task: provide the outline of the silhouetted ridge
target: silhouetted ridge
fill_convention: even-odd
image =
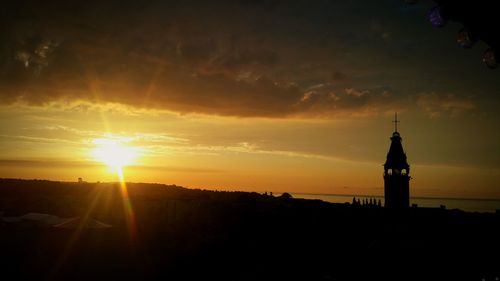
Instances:
[[[353,204],[339,204],[295,198],[290,195],[274,196],[252,192],[231,192],[188,189],[172,185],[126,183],[130,202],[124,202],[120,183],[87,183],[0,179],[0,261],[3,280],[221,280],[241,281],[262,280],[306,280],[310,281],[339,280],[493,280],[498,274],[500,243],[500,214],[469,213],[441,208],[407,208],[405,212],[395,212],[391,209],[383,208],[373,199],[353,199]],[[133,237],[131,231],[126,210],[133,210],[135,220]],[[394,180],[405,177],[394,175]],[[60,221],[71,217],[76,219]]]

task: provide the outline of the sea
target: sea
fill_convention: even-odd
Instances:
[[[420,197],[413,197],[409,199],[411,205],[415,204],[419,207],[435,208],[458,209],[470,212],[500,212],[500,199],[473,199],[451,198],[442,198]],[[370,196],[348,195],[324,194],[294,193],[290,193],[294,198],[313,199],[317,199],[334,203],[343,203],[347,202],[352,203],[353,197],[362,201],[373,199],[377,201],[380,200],[383,206],[384,202],[384,196]]]

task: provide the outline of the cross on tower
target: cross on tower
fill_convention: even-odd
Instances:
[[[395,125],[395,132],[397,132],[397,123],[401,122],[399,120],[398,122],[397,115],[397,111],[395,114],[395,119],[392,121]]]

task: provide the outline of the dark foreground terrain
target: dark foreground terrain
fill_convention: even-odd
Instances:
[[[356,206],[318,201],[268,196],[255,193],[202,191],[155,184],[127,184],[135,219],[135,226],[127,223],[120,185],[112,183],[69,183],[46,181],[0,179],[0,280],[494,280],[500,276],[500,214],[469,213],[453,210],[412,208],[404,212],[393,213],[375,206]],[[59,225],[52,221],[21,219],[26,213],[42,213],[64,218],[77,218],[76,223]]]

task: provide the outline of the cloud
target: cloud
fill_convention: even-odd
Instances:
[[[335,82],[339,81],[343,81],[351,79],[349,78],[351,77],[347,74],[343,72],[336,70],[338,71],[334,71],[331,75],[331,80]]]
[[[302,94],[299,88],[278,84],[259,69],[271,67],[279,61],[278,53],[264,46],[256,47],[254,42],[244,39],[235,39],[231,34],[237,32],[231,24],[225,27],[222,18],[228,14],[229,5],[219,7],[225,9],[214,15],[201,14],[188,5],[176,5],[159,1],[148,1],[144,5],[125,3],[102,4],[98,1],[73,7],[62,2],[60,6],[27,1],[26,3],[10,3],[6,8],[19,17],[3,18],[10,31],[0,38],[8,47],[0,50],[0,103],[22,102],[34,105],[43,105],[55,101],[89,101],[95,103],[118,103],[145,108],[165,109],[185,113],[195,112],[221,115],[244,116],[286,116],[293,111],[292,106]],[[259,73],[251,80],[238,79],[241,70]],[[204,6],[201,1],[194,6]]]
[[[63,168],[102,168],[107,166],[101,163],[90,161],[77,161],[57,159],[29,160],[23,159],[0,159],[0,167],[5,166],[9,167],[42,168],[50,167]],[[141,165],[133,165],[131,166],[127,166],[126,169],[147,170],[156,170],[166,172],[202,173],[220,173],[225,172],[225,170],[217,169],[195,168],[193,167],[161,166]]]
[[[476,105],[472,97],[463,97],[452,94],[439,94],[433,92],[429,93],[420,93],[417,97],[417,103],[420,108],[424,111],[427,116],[433,118],[437,118],[443,116],[456,117],[461,115],[476,108]]]
[[[49,137],[30,136],[18,135],[6,135],[0,134],[0,141],[7,140],[15,140],[19,142],[39,143],[56,144],[78,145],[82,143],[68,139]]]
[[[70,168],[91,168],[104,166],[105,165],[93,162],[83,161],[59,160],[54,159],[38,160],[14,159],[0,159],[0,166],[17,167],[30,167],[28,168],[37,167],[47,167]]]
[[[347,88],[340,90],[330,90],[329,86],[327,84],[318,86],[303,94],[300,100],[296,105],[300,112],[304,112],[307,114],[316,114],[323,115],[342,114],[369,115],[382,113],[391,108],[396,108],[400,106],[401,98],[396,97],[390,92],[390,88],[383,87],[370,89],[361,89]]]
[[[310,115],[320,116],[359,112],[381,107],[387,100],[378,101],[378,89],[383,85],[390,85],[393,100],[403,100],[408,96],[427,89],[408,89],[408,82],[419,76],[415,71],[424,69],[428,78],[431,72],[425,68],[394,68],[394,58],[407,57],[407,50],[400,45],[408,44],[407,40],[397,45],[396,37],[405,33],[414,34],[416,24],[411,24],[408,15],[418,16],[415,11],[401,13],[400,6],[405,4],[388,1],[376,5],[370,2],[306,1],[165,1],[153,0],[137,1],[123,0],[101,1],[93,0],[77,2],[21,0],[5,3],[0,14],[0,103],[6,104],[20,102],[36,105],[44,105],[56,101],[102,104],[109,103],[120,104],[147,109],[161,109],[184,113],[198,113],[246,117],[280,117]],[[311,89],[312,85],[326,85],[321,89]],[[396,71],[403,79],[393,80]],[[375,34],[385,40],[373,40]],[[349,94],[344,89],[357,89]]]

